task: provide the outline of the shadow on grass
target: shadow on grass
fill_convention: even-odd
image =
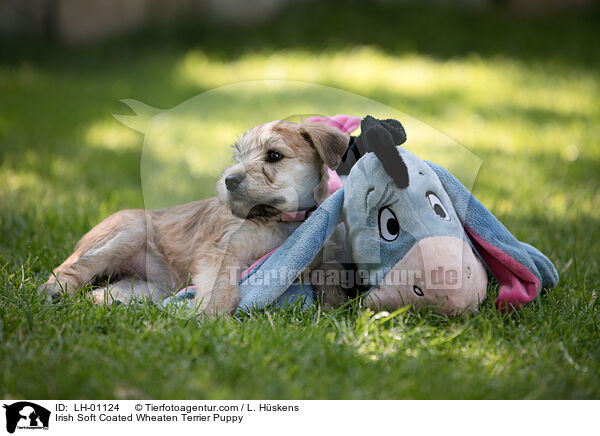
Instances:
[[[392,2],[359,2],[347,0],[341,2],[325,1],[292,5],[267,22],[259,25],[229,24],[208,20],[181,21],[173,25],[165,25],[143,31],[125,43],[121,40],[101,44],[103,59],[97,59],[97,65],[109,66],[111,60],[126,60],[131,53],[150,52],[158,45],[175,53],[185,46],[202,49],[212,56],[231,61],[248,52],[298,48],[320,53],[324,48],[341,49],[357,45],[373,45],[390,54],[415,53],[441,59],[466,56],[474,53],[483,57],[502,56],[529,62],[553,60],[561,64],[597,67],[600,62],[600,47],[596,44],[597,28],[600,18],[600,8],[578,14],[561,13],[536,16],[519,15],[500,8],[469,9],[437,7],[418,7]],[[41,61],[54,63],[55,57],[46,47],[33,44],[21,51],[23,45],[4,42],[3,62],[10,62],[28,55]],[[99,54],[74,49],[80,56],[76,59],[70,59],[71,63],[85,64]],[[65,55],[74,52],[70,49],[62,49]]]
[[[10,130],[26,131],[32,127],[39,133],[68,136],[111,113],[123,113],[123,107],[116,101],[125,96],[142,96],[146,103],[173,106],[207,89],[178,79],[174,73],[175,67],[190,49],[200,50],[209,58],[232,62],[249,53],[268,54],[279,50],[296,49],[315,54],[366,45],[391,55],[413,54],[443,61],[473,55],[485,58],[500,57],[528,64],[552,64],[554,68],[599,70],[600,66],[600,47],[597,43],[597,29],[600,19],[598,11],[572,15],[566,14],[537,17],[517,16],[500,9],[466,10],[458,8],[422,8],[405,5],[346,1],[341,3],[326,2],[288,7],[271,21],[255,27],[210,22],[205,20],[187,21],[147,29],[129,37],[112,40],[94,46],[68,47],[45,41],[20,42],[7,40],[0,42],[0,65],[19,74],[25,89],[15,95],[7,86],[2,98],[8,110],[2,117],[0,128],[10,135]],[[371,98],[425,115],[438,116],[450,106],[465,103],[461,89],[437,92],[433,95],[420,94],[416,97],[375,87],[368,93]],[[538,124],[587,120],[585,116],[572,113],[560,113],[539,108],[524,109],[510,106],[478,109],[482,115],[522,117]],[[58,110],[66,100],[73,106]],[[44,113],[45,117],[32,117],[36,112]],[[11,149],[10,140],[2,150]],[[30,98],[36,101],[18,101]]]

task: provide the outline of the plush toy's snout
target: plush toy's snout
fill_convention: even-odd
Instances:
[[[465,240],[451,236],[432,236],[416,242],[401,260],[387,272],[380,285],[373,289],[363,297],[363,304],[376,310],[388,308],[393,309],[409,304],[416,306],[435,306],[442,313],[451,315],[475,309],[486,296],[487,274],[482,264]]]

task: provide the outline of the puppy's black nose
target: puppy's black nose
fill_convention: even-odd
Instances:
[[[245,175],[239,173],[235,173],[230,175],[225,178],[225,182],[227,190],[232,191],[234,191],[240,184],[244,179]]]

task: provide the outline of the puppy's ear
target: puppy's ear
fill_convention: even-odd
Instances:
[[[335,127],[329,126],[323,123],[318,122],[314,123],[301,123],[299,132],[305,141],[315,148],[323,161],[330,169],[335,169],[340,162],[341,158],[346,150],[350,139],[349,135],[341,131]]]

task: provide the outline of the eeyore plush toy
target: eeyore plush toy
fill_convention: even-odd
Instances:
[[[489,275],[493,276],[500,286],[496,306],[503,310],[519,307],[531,301],[544,290],[556,287],[559,275],[550,260],[534,247],[519,241],[453,176],[441,166],[422,160],[410,151],[398,146],[406,140],[404,129],[397,120],[378,120],[367,116],[361,123],[361,135],[354,139],[338,171],[348,174],[344,187],[333,194],[314,212],[279,249],[240,281],[241,300],[238,309],[263,308],[275,303],[284,304],[300,297],[309,305],[313,300],[313,292],[329,293],[347,287],[344,283],[311,284],[306,280],[299,283],[296,278],[308,268],[323,268],[325,277],[342,277],[328,272],[353,272],[362,279],[353,289],[364,289],[360,296],[365,307],[394,309],[407,304],[432,306],[444,314],[457,314],[474,310],[485,297]],[[336,263],[316,262],[315,258],[323,257],[328,252],[340,253]],[[331,237],[337,227],[336,233],[342,240],[340,250],[328,249],[328,244],[336,244]]]

